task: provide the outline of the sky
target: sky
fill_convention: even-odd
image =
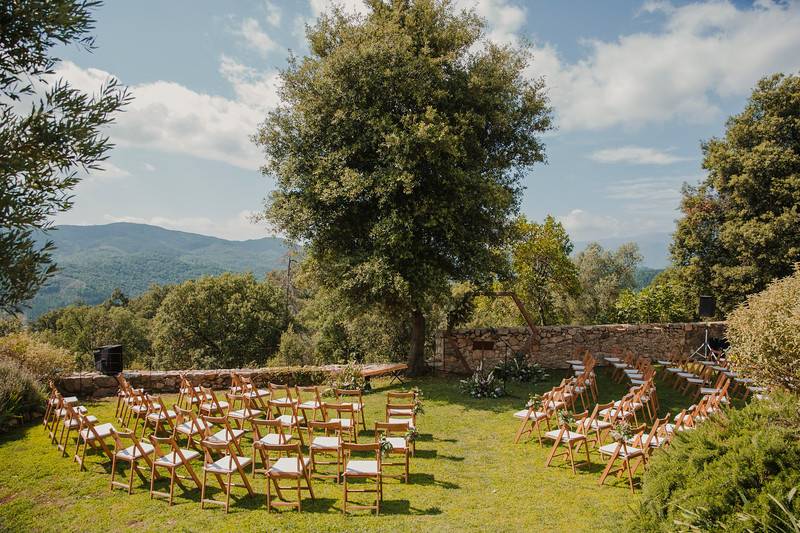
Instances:
[[[649,242],[657,251],[646,253],[645,265],[664,266],[669,233],[673,230],[683,182],[693,184],[703,179],[701,141],[723,135],[726,118],[740,111],[759,78],[777,72],[800,71],[800,1],[727,2],[491,0],[454,0],[458,8],[473,9],[486,20],[486,40],[532,47],[533,58],[524,75],[544,79],[557,127],[545,135],[547,165],[536,165],[525,175],[522,213],[536,221],[550,214],[562,222],[575,242]],[[274,235],[269,227],[251,222],[274,183],[258,170],[264,158],[250,138],[269,110],[278,105],[279,70],[286,65],[288,54],[306,55],[305,28],[332,3],[325,0],[187,0],[126,2],[110,0],[96,11],[96,50],[90,53],[73,45],[58,49],[58,74],[83,90],[94,91],[112,75],[129,87],[134,99],[107,132],[116,145],[102,171],[87,176],[75,190],[75,206],[55,219],[58,224],[96,224],[130,221],[239,240]],[[340,0],[344,9],[362,14],[367,10],[359,0]]]

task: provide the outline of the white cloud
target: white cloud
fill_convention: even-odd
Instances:
[[[275,50],[279,49],[277,43],[262,29],[260,24],[256,19],[250,18],[245,18],[234,32],[237,35],[243,39],[245,43],[264,56]]]
[[[175,82],[157,81],[129,87],[134,99],[118,117],[110,132],[115,143],[121,146],[146,148],[165,152],[186,154],[203,159],[220,161],[249,170],[256,170],[264,160],[257,149],[249,140],[268,109],[277,103],[277,75],[273,72],[261,73],[223,57],[219,70],[232,85],[237,97],[233,99],[197,92]],[[62,61],[56,74],[70,81],[78,88],[92,93],[112,74],[96,69],[83,69],[68,61]]]
[[[546,43],[536,46],[530,76],[545,76],[561,130],[598,129],[621,125],[640,126],[646,123],[677,119],[695,122],[719,118],[720,110],[715,102],[717,98],[746,95],[759,78],[777,71],[791,72],[800,68],[800,2],[779,3],[763,0],[750,7],[738,8],[728,1],[713,1],[676,7],[663,2],[645,4],[645,11],[663,15],[662,30],[656,33],[638,33],[621,36],[615,41],[587,41],[588,52],[584,58],[574,63],[565,62],[556,48]]]
[[[107,214],[103,217],[106,222],[126,222],[158,226],[168,229],[176,230],[234,240],[255,239],[275,235],[265,223],[253,223],[252,218],[255,213],[254,211],[245,210],[237,213],[234,217],[217,221],[207,217],[187,217],[177,218],[161,216],[144,217],[128,216],[116,216]]]
[[[619,220],[611,216],[594,214],[582,209],[573,209],[568,214],[555,217],[562,223],[572,240],[584,241],[617,236],[622,225]]]
[[[264,5],[266,13],[266,19],[268,24],[273,27],[277,27],[280,25],[282,17],[282,10],[270,0],[265,0]]]
[[[144,166],[145,170],[149,172],[154,172],[156,169],[157,168],[153,165],[149,163],[145,162],[143,166]]]
[[[487,39],[499,44],[505,44],[518,45],[519,39],[517,34],[524,24],[526,19],[526,12],[524,8],[513,4],[508,0],[457,0],[455,4],[459,9],[473,9],[477,15],[486,20],[487,26]]]
[[[597,150],[590,154],[589,158],[595,161],[603,163],[618,163],[648,165],[668,165],[674,163],[688,160],[688,158],[678,156],[666,151],[651,148],[636,146],[622,146],[624,147]]]
[[[98,165],[102,168],[98,170],[91,170],[87,172],[83,181],[88,183],[110,181],[124,178],[130,176],[130,172],[108,161],[104,161]]]

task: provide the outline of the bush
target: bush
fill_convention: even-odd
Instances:
[[[629,520],[626,530],[647,531],[673,531],[680,529],[743,531],[781,530],[778,525],[782,513],[773,498],[783,501],[795,515],[800,509],[800,499],[787,504],[786,495],[800,484],[800,404],[798,397],[785,393],[774,393],[771,400],[755,401],[742,409],[729,411],[727,421],[713,418],[692,431],[677,434],[670,447],[654,454],[650,468],[644,476],[641,501]]]
[[[493,372],[495,377],[500,380],[513,380],[528,383],[537,383],[547,379],[548,375],[540,365],[534,362],[528,361],[524,353],[516,353],[512,359],[500,363],[494,368]]]
[[[303,367],[275,367],[259,368],[257,372],[253,377],[254,382],[260,386],[265,386],[268,382],[284,384],[291,386],[297,385],[302,386],[321,385],[327,383],[329,376],[329,371],[316,367],[305,366]]]
[[[352,361],[335,372],[331,373],[328,383],[331,388],[336,389],[364,390],[368,389],[366,380],[361,373],[361,366]]]
[[[793,275],[773,282],[763,291],[749,297],[745,303],[737,308],[729,315],[727,335],[731,345],[730,358],[736,371],[753,379],[761,385],[782,387],[794,392],[800,392],[800,366],[796,363],[800,358],[800,268]]]
[[[4,431],[20,422],[30,418],[35,413],[40,412],[45,401],[41,386],[32,373],[19,365],[16,361],[0,358],[0,432]]]
[[[314,364],[315,360],[313,350],[313,346],[307,336],[300,332],[297,332],[291,323],[288,328],[281,334],[279,347],[275,358],[271,361],[271,365],[307,365]]]
[[[29,372],[42,383],[54,378],[61,374],[73,372],[76,368],[75,354],[66,349],[54,346],[27,332],[19,332],[0,338],[0,358],[12,361]]]
[[[460,381],[459,385],[462,392],[474,398],[498,398],[504,396],[505,392],[499,382],[493,371],[487,373],[483,370],[482,365],[478,367],[470,378]]]

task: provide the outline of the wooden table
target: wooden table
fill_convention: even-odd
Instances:
[[[401,384],[405,384],[402,378],[402,374],[408,369],[408,365],[403,363],[396,363],[394,364],[369,364],[364,366],[361,371],[361,375],[369,382],[370,378],[374,377],[387,376],[387,375],[392,377],[390,384],[391,384],[396,380]]]

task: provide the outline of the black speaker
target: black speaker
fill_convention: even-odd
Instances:
[[[699,311],[698,313],[700,317],[711,317],[715,316],[715,312],[716,304],[714,296],[701,295],[699,298]]]
[[[96,370],[104,374],[115,375],[122,372],[124,367],[123,362],[123,345],[106,345],[98,348],[93,351],[95,366]]]

